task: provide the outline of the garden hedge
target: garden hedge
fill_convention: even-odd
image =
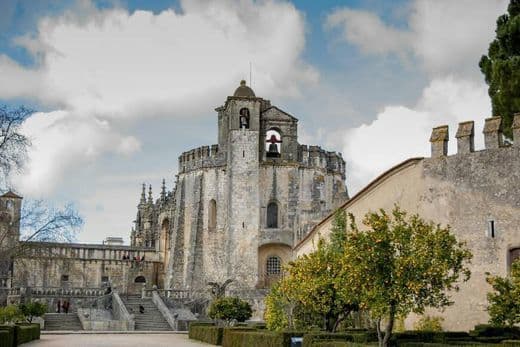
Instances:
[[[15,347],[21,344],[35,340],[40,338],[40,328],[39,324],[21,324],[12,326],[8,325],[4,325],[0,326],[0,347]]]
[[[15,328],[14,326],[6,325],[0,325],[0,332],[7,332],[7,335],[3,334],[2,335],[0,342],[0,346],[4,347],[5,346],[11,347],[16,346],[15,333]]]
[[[474,330],[470,331],[470,335],[474,337],[474,339],[478,341],[494,343],[495,342],[500,342],[504,340],[515,340],[520,339],[520,328],[516,327],[499,327],[488,325],[476,325]]]
[[[7,330],[0,330],[0,347],[12,347],[13,345],[13,335]]]
[[[316,346],[317,342],[321,344],[327,342],[347,342],[356,343],[368,343],[372,342],[377,341],[377,336],[374,331],[370,331],[359,329],[353,329],[348,331],[340,333],[327,333],[323,332],[309,333],[305,333],[302,346],[305,347],[309,347]]]
[[[263,330],[257,330],[250,328],[224,328],[222,346],[225,347],[290,347],[292,337],[299,337],[303,336],[303,332],[274,332]]]
[[[189,338],[215,345],[222,345],[223,329],[222,327],[218,327],[213,325],[204,325],[190,324],[189,329]]]

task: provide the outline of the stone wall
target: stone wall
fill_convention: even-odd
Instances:
[[[450,225],[458,239],[465,242],[474,255],[470,266],[472,273],[470,281],[462,284],[460,292],[451,295],[456,304],[441,312],[429,312],[445,318],[444,327],[450,330],[467,330],[479,323],[486,323],[488,319],[486,294],[490,289],[485,279],[487,273],[504,276],[508,274],[509,251],[520,246],[520,145],[500,147],[500,127],[495,125],[494,132],[485,133],[487,149],[473,152],[473,130],[467,131],[467,122],[460,124],[457,138],[459,151],[456,155],[447,156],[447,128],[435,128],[432,137],[432,158],[417,158],[408,160],[382,174],[341,207],[347,211],[354,214],[359,222],[366,212],[383,208],[390,211],[396,202],[405,210],[411,213],[417,213],[424,218],[445,225]],[[311,233],[294,248],[295,257],[310,252],[315,248],[320,237],[327,239],[331,231],[333,216],[330,215],[313,229]],[[494,237],[487,231],[492,220],[496,230]],[[416,317],[411,316],[406,322],[411,328]],[[497,122],[494,118],[487,120],[485,129],[489,127],[489,122]]]
[[[135,248],[123,246],[47,243],[34,242],[27,247],[24,255],[15,259],[13,287],[97,288],[109,285],[123,292],[139,293],[142,283],[135,283],[135,279],[139,276],[143,276],[149,286],[159,283],[160,275],[163,271],[158,255],[154,250],[143,248]],[[133,261],[133,257],[144,258],[144,261]],[[131,260],[122,259],[124,255],[129,256]]]

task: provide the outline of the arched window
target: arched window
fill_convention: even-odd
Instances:
[[[239,128],[242,129],[249,129],[250,125],[249,126],[250,120],[250,113],[248,109],[246,108],[242,108],[239,112]]]
[[[208,208],[208,229],[213,232],[216,228],[217,224],[217,207],[216,202],[213,198],[209,201]]]
[[[278,205],[274,202],[272,202],[268,204],[267,209],[267,228],[278,228]]]
[[[266,157],[271,158],[276,158],[280,157],[281,149],[282,137],[280,133],[277,129],[272,128],[266,132]]]
[[[146,280],[144,276],[137,276],[134,281],[134,283],[146,283]]]
[[[509,250],[508,261],[508,268],[511,269],[511,267],[514,261],[518,259],[520,259],[520,248],[514,248]]]
[[[281,271],[281,261],[279,257],[277,256],[271,256],[267,259],[266,266],[266,271],[268,276],[271,275],[280,275]]]

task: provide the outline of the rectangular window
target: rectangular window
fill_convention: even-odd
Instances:
[[[495,238],[496,236],[496,228],[495,221],[493,220],[488,220],[488,223],[487,236],[491,238]]]
[[[69,280],[69,275],[62,275],[61,277],[61,281],[64,282],[68,282]]]
[[[101,282],[104,283],[108,283],[109,281],[109,277],[107,276],[102,276],[101,278]]]

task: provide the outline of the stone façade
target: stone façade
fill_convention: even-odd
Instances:
[[[277,266],[292,259],[292,248],[318,222],[348,198],[345,183],[345,163],[340,154],[326,151],[317,146],[298,144],[298,120],[264,99],[256,96],[243,82],[233,95],[228,97],[224,105],[216,108],[218,123],[218,144],[196,148],[181,154],[178,161],[178,173],[173,191],[167,192],[163,183],[160,198],[153,202],[150,190],[147,200],[144,186],[131,239],[133,246],[155,247],[161,255],[165,267],[164,288],[198,290],[205,287],[207,282],[221,282],[233,278],[232,290],[267,288],[279,275]]]
[[[517,140],[512,146],[502,142],[501,117],[487,118],[484,129],[485,150],[474,151],[474,122],[460,122],[457,134],[457,154],[448,156],[448,126],[434,128],[431,136],[432,152],[431,158],[412,158],[388,170],[355,195],[341,207],[361,220],[365,213],[383,208],[389,211],[396,203],[410,213],[417,213],[424,218],[450,227],[459,240],[464,241],[473,254],[470,266],[472,275],[469,281],[460,285],[460,291],[452,294],[454,304],[442,312],[430,311],[430,315],[441,316],[445,319],[443,325],[448,330],[467,330],[478,324],[488,322],[486,293],[491,289],[485,280],[487,273],[503,276],[508,274],[511,261],[520,254],[520,140],[520,116],[516,116],[513,134]],[[294,257],[312,252],[320,237],[327,239],[330,233],[333,219],[331,215],[318,224],[294,249]],[[412,315],[407,320],[407,327],[411,329],[417,317]]]

